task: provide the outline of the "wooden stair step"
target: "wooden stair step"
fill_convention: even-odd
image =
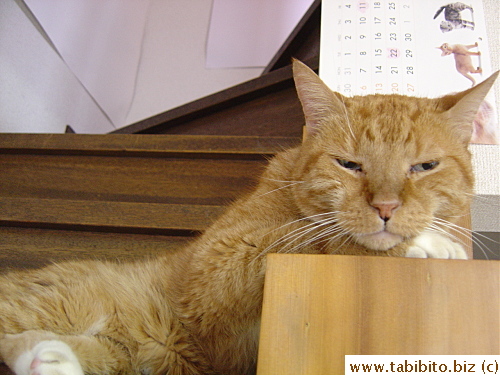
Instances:
[[[160,133],[183,134],[225,135],[283,136],[301,137],[304,120],[302,108],[297,96],[293,78],[291,64],[272,71],[256,78],[143,120],[116,130],[111,133],[116,134],[156,134]],[[313,69],[317,70],[319,65],[319,56],[303,61]]]
[[[157,135],[95,135],[91,136],[70,134],[54,135],[44,135],[2,134],[0,138],[0,197],[108,201],[178,204],[225,205],[250,188],[262,171],[267,159],[279,150],[301,142],[296,138],[185,136]]]
[[[193,236],[179,235],[148,234],[78,231],[27,227],[23,228],[17,227],[0,226],[0,273],[9,269],[20,268],[37,268],[55,262],[78,259],[132,261],[146,258],[161,254],[173,254],[182,250],[189,242],[194,240]]]
[[[72,230],[79,230],[110,231],[124,233],[163,233],[201,231],[211,224],[222,212],[224,208],[220,206],[188,205],[99,201],[83,201],[50,199],[18,198],[0,197],[0,225],[20,227],[53,228],[62,228]]]
[[[0,153],[39,154],[77,155],[135,156],[178,157],[210,157],[229,158],[233,157],[246,158],[260,158],[271,155],[284,148],[294,146],[300,143],[300,137],[227,136],[194,135],[134,134],[110,134],[104,135],[66,134],[0,134]]]

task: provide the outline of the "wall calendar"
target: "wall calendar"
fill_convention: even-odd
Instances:
[[[322,0],[320,76],[332,89],[347,96],[373,94],[397,94],[436,97],[452,92],[464,90],[480,82],[492,74],[484,17],[484,12],[481,0],[468,0],[468,3],[456,2],[449,3],[445,0]],[[493,89],[483,104],[477,119],[485,130],[481,136],[474,139],[474,143],[499,143],[499,128]]]

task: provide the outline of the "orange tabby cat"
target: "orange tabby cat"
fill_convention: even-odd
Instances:
[[[10,273],[0,278],[0,358],[19,375],[35,374],[250,374],[255,370],[263,285],[267,253],[324,253],[455,258],[465,258],[464,249],[449,238],[446,231],[469,207],[473,186],[471,162],[467,146],[472,131],[471,124],[478,107],[491,86],[497,74],[472,89],[438,99],[375,95],[347,98],[329,90],[311,70],[298,61],[294,61],[294,78],[305,115],[308,135],[302,146],[278,154],[270,163],[254,192],[236,202],[206,233],[180,254],[132,264],[122,264],[88,261],[65,263],[38,270]]]

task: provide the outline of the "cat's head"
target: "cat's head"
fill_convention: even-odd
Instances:
[[[466,91],[436,99],[421,98],[396,95],[374,95],[347,97],[331,91],[311,69],[295,60],[293,66],[297,91],[305,115],[307,135],[301,148],[301,154],[296,166],[293,178],[304,182],[294,186],[294,199],[302,214],[315,220],[330,214],[340,230],[359,244],[371,250],[387,250],[417,235],[440,219],[453,222],[468,212],[473,191],[473,177],[470,154],[467,148],[472,132],[472,121],[481,102],[496,78],[497,73],[482,83]]]
[[[452,54],[452,49],[448,43],[444,43],[439,47],[435,47],[441,50],[442,52],[441,56],[444,56]]]
[[[452,31],[453,29],[454,31],[454,27],[452,23],[448,21],[442,21],[440,24],[440,29],[443,33]]]

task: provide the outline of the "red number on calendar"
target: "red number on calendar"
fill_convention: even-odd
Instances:
[[[387,57],[390,58],[398,58],[399,56],[399,50],[396,48],[389,48],[388,50],[388,54],[389,53]]]
[[[358,3],[358,7],[359,11],[364,12],[366,11],[368,7],[368,3],[364,1],[359,1]]]

